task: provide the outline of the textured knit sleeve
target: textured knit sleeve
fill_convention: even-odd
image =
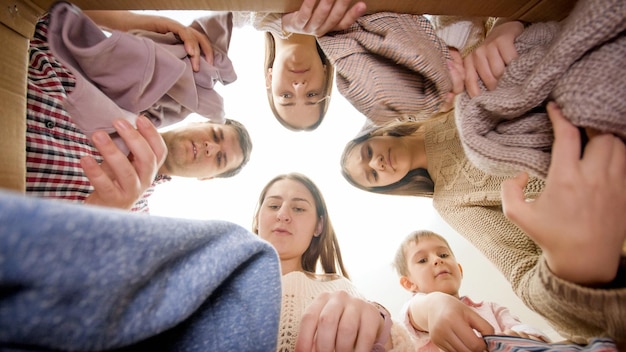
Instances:
[[[562,336],[576,343],[586,343],[592,336],[609,336],[622,343],[626,343],[626,291],[626,287],[610,289],[584,287],[561,279],[550,271],[543,256],[537,263],[536,274],[531,277],[527,294],[530,307],[545,316],[558,327]],[[622,260],[622,270],[624,266],[624,260]]]
[[[550,271],[541,254],[541,249],[518,227],[506,219],[500,206],[467,206],[445,207],[441,204],[435,204],[445,221],[472,243],[477,248],[502,272],[511,284],[514,291],[527,306],[544,317],[563,337],[577,343],[586,343],[590,337],[608,335],[617,339],[626,340],[626,288],[614,289],[592,289],[573,284],[557,277]]]
[[[247,12],[233,12],[234,26],[239,27],[246,25],[252,25],[256,30],[270,32],[274,35],[280,38],[285,39],[289,37],[292,33],[282,30],[282,13]]]
[[[587,288],[559,279],[548,268],[542,256],[541,248],[518,227],[506,218],[503,212],[500,192],[502,181],[506,178],[487,175],[469,162],[458,142],[458,133],[448,118],[433,121],[425,125],[427,136],[425,140],[429,163],[428,170],[435,183],[433,206],[448,224],[469,241],[499,269],[510,283],[514,291],[528,307],[544,317],[562,336],[575,342],[584,343],[591,337],[608,336],[626,343],[626,288]],[[525,190],[526,196],[532,199],[542,191],[545,183],[537,178],[531,178]]]

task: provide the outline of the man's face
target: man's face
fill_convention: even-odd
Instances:
[[[168,150],[168,154],[162,169],[163,173],[171,176],[190,177],[201,179],[209,179],[238,167],[243,162],[243,152],[239,143],[237,131],[232,126],[205,122],[194,122],[163,133],[162,134]]]

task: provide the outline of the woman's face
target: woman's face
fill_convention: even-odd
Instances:
[[[272,68],[268,68],[268,81],[276,110],[285,122],[293,127],[303,129],[315,124],[320,118],[321,107],[320,102],[325,99],[326,75],[326,66],[322,64],[320,56],[315,52],[287,48],[277,53]]]
[[[366,188],[386,186],[398,182],[411,170],[412,150],[404,140],[404,137],[382,136],[375,136],[356,145],[346,156],[345,168],[352,179],[358,184]]]
[[[277,251],[281,260],[299,259],[308,247],[314,235],[318,236],[322,228],[322,224],[316,213],[316,205],[311,193],[304,185],[297,181],[288,179],[284,179],[275,182],[267,191],[257,214],[258,235],[265,240],[272,244]]]

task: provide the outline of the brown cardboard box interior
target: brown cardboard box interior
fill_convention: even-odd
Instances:
[[[4,51],[0,59],[2,63],[0,70],[2,78],[0,85],[0,114],[2,121],[0,132],[0,187],[24,192],[25,170],[25,150],[26,80],[28,39],[33,31],[36,20],[55,1],[51,0],[14,0],[0,0],[0,42]],[[564,18],[574,5],[574,0],[484,0],[479,2],[470,0],[424,0],[418,1],[394,0],[365,0],[369,12],[387,11],[444,15],[491,16],[515,18],[530,21],[558,20]],[[296,10],[300,6],[300,1],[276,0],[138,0],[133,1],[115,0],[78,0],[73,3],[84,9],[128,9],[132,10],[147,9],[214,10],[232,10],[284,12]]]

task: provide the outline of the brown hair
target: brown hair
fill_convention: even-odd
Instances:
[[[427,238],[436,238],[440,240],[447,246],[451,253],[453,253],[447,240],[442,236],[434,232],[426,230],[416,230],[418,231],[411,232],[402,242],[396,252],[394,259],[393,265],[396,270],[399,276],[409,276],[409,272],[407,262],[406,253],[405,253],[407,246],[411,243],[418,243],[420,239]]]
[[[214,177],[225,178],[232,177],[238,174],[241,170],[249,161],[252,149],[252,143],[251,138],[247,130],[243,124],[238,121],[231,119],[226,119],[224,125],[232,127],[235,131],[238,137],[238,142],[241,149],[243,157],[242,162],[238,166],[231,170],[226,171]]]
[[[321,123],[327,112],[330,101],[330,97],[332,92],[334,73],[334,67],[330,62],[318,43],[316,42],[317,51],[319,55],[323,65],[326,65],[326,75],[325,80],[326,84],[323,91],[322,96],[329,98],[320,99],[320,116],[316,123],[310,126],[303,128],[298,128],[287,123],[280,115],[276,109],[272,94],[271,87],[268,86],[266,90],[268,101],[271,109],[276,119],[286,128],[293,131],[311,131],[316,129]],[[267,74],[269,68],[272,68],[275,60],[275,41],[273,35],[269,32],[265,32],[265,49],[264,74]]]
[[[258,201],[253,219],[252,229],[255,234],[258,234],[258,216],[259,212],[268,190],[275,182],[282,180],[292,180],[300,183],[308,189],[314,198],[317,218],[323,220],[323,226],[320,235],[312,238],[311,242],[303,255],[301,259],[302,268],[306,271],[315,273],[319,262],[325,274],[337,274],[349,279],[349,276],[344,266],[340,249],[336,234],[330,219],[326,203],[319,188],[315,185],[313,181],[303,174],[291,172],[293,173],[278,175],[268,182],[261,192]]]

